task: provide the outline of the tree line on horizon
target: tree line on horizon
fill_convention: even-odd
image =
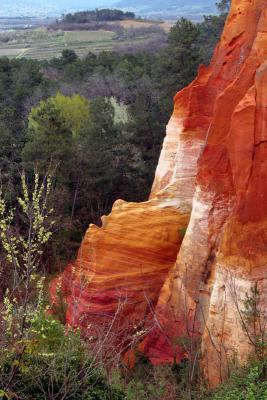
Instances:
[[[93,22],[98,22],[119,21],[131,19],[135,19],[135,13],[126,11],[127,12],[117,9],[111,9],[107,8],[105,9],[99,9],[84,11],[79,11],[74,13],[70,13],[63,15],[62,22],[83,24]]]

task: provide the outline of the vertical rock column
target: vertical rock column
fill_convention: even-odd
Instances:
[[[155,350],[161,345],[162,353],[168,353],[170,358],[179,357],[180,346],[174,346],[180,336],[203,336],[202,348],[204,357],[203,364],[211,386],[216,384],[227,374],[227,367],[232,357],[237,355],[241,361],[251,348],[240,324],[236,300],[233,296],[233,283],[238,289],[238,304],[242,303],[245,293],[256,279],[261,279],[261,286],[265,286],[263,276],[266,257],[266,233],[265,228],[266,198],[265,159],[266,112],[265,99],[265,61],[267,57],[267,39],[266,2],[262,0],[233,1],[220,44],[215,55],[213,70],[216,75],[212,85],[226,83],[223,89],[216,97],[213,113],[204,148],[199,160],[191,217],[187,231],[178,255],[176,263],[163,287],[157,309],[157,316],[162,328],[148,338],[146,352],[154,362],[161,361],[154,358]]]

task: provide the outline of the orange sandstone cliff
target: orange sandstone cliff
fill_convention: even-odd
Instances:
[[[156,320],[155,326],[150,325],[149,332],[143,344],[143,351],[155,364],[185,357],[176,340],[185,335],[196,335],[201,338],[204,370],[211,384],[217,384],[225,375],[229,361],[234,357],[244,360],[250,349],[249,341],[240,322],[240,308],[246,293],[254,282],[258,282],[261,292],[267,296],[266,278],[267,248],[267,7],[266,0],[234,0],[222,37],[209,67],[201,66],[197,77],[187,88],[176,94],[174,112],[168,126],[149,201],[139,204],[116,201],[110,215],[103,218],[103,227],[90,226],[83,241],[77,259],[51,287],[52,298],[56,302],[56,287],[60,285],[67,304],[67,323],[85,328],[96,322],[105,324],[119,316],[112,328],[128,331],[134,328],[143,329],[149,321]]]

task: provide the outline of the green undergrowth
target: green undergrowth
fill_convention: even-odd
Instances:
[[[126,400],[160,400],[164,399],[169,400],[267,400],[267,359],[261,362],[255,361],[250,361],[245,367],[237,367],[226,381],[214,390],[208,390],[203,381],[197,380],[194,386],[189,389],[187,383],[187,363],[186,361],[179,366],[169,366],[153,367],[149,365],[148,370],[144,370],[143,367],[138,366],[139,371],[133,374],[131,379],[126,386]]]
[[[82,340],[79,331],[68,330],[57,320],[43,313],[33,320],[25,337],[5,344],[0,351],[0,400],[17,399],[25,400],[62,399],[89,400],[250,400],[267,400],[267,360],[258,361],[252,360],[244,367],[236,368],[225,382],[213,391],[209,391],[200,377],[196,377],[192,385],[188,385],[188,361],[186,360],[179,364],[159,366],[152,366],[148,359],[140,354],[134,368],[129,370],[125,366],[115,367],[109,371],[97,361],[94,355],[89,351],[86,343]]]
[[[52,317],[43,315],[33,321],[26,337],[11,344],[0,351],[0,399],[42,400],[47,399],[104,400],[121,400],[125,398],[124,392],[108,381],[107,376],[102,366],[97,363],[93,356],[89,354],[86,345],[81,338],[78,331],[66,331],[65,327]]]
[[[210,398],[213,400],[267,400],[267,360],[263,360],[265,361],[259,362],[253,361],[248,365],[233,372],[228,380],[218,388],[215,392]]]

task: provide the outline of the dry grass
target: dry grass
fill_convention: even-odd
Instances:
[[[114,33],[115,32],[100,30],[97,31],[66,31],[64,35],[64,40],[66,43],[81,42],[99,42],[108,40],[112,40]]]
[[[8,48],[0,48],[0,57],[4,56],[11,57],[16,57],[23,53],[26,50],[22,48],[10,48],[6,47]]]
[[[116,23],[124,28],[128,29],[129,28],[136,28],[145,27],[145,28],[157,25],[159,26],[167,32],[171,29],[170,28],[175,24],[172,22],[161,22],[150,21],[130,20],[124,20],[122,21],[116,21]],[[106,23],[111,25],[114,24],[113,20],[112,22],[108,22]]]

